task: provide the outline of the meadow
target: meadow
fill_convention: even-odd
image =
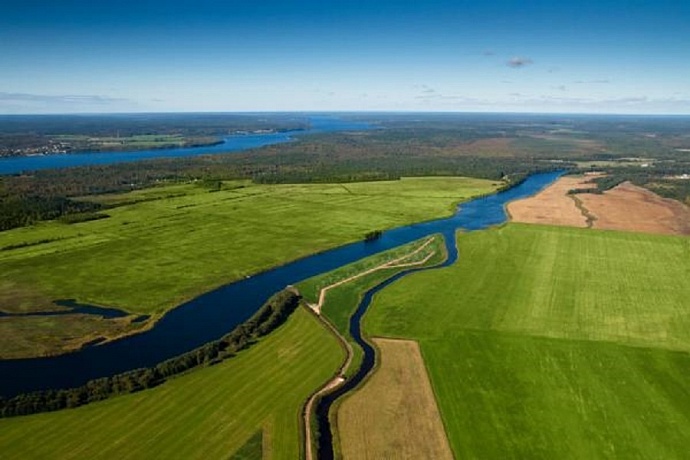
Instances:
[[[310,254],[363,238],[366,232],[450,215],[458,202],[495,189],[490,181],[459,178],[414,178],[397,181],[345,184],[301,185],[253,185],[247,181],[225,183],[221,191],[212,193],[202,187],[191,184],[164,187],[114,196],[97,196],[96,200],[121,206],[106,210],[109,218],[69,225],[56,221],[0,233],[0,262],[4,266],[0,292],[12,289],[21,298],[22,290],[41,293],[48,299],[75,298],[80,302],[116,307],[135,313],[161,312],[187,299],[221,285]],[[13,303],[0,295],[5,304]]]
[[[404,179],[397,181],[339,184],[289,185],[256,185],[246,181],[223,182],[219,191],[210,192],[205,182],[158,187],[122,194],[92,196],[88,199],[114,206],[104,211],[108,218],[73,224],[52,221],[0,233],[0,260],[3,270],[0,280],[0,310],[8,312],[44,311],[57,308],[51,301],[72,298],[82,303],[119,308],[131,313],[159,315],[184,301],[222,285],[311,254],[363,238],[365,233],[450,215],[458,202],[495,189],[498,183],[479,179],[445,177]],[[20,333],[12,318],[0,318],[6,341]],[[66,321],[44,324],[40,334],[51,334],[51,327],[61,328]],[[105,325],[100,329],[95,325],[95,334],[108,335],[114,327]],[[72,325],[76,335],[81,328]],[[0,344],[0,350],[11,349]]]
[[[416,339],[420,345],[454,455],[461,458],[683,458],[690,433],[690,391],[684,375],[690,362],[690,315],[687,306],[690,293],[690,242],[688,238],[517,224],[510,224],[499,228],[458,235],[459,259],[452,267],[410,275],[382,291],[375,299],[363,323],[368,335]]]
[[[230,360],[177,377],[156,388],[69,410],[0,420],[0,450],[4,458],[48,458],[59,459],[82,458],[187,458],[192,459],[261,458],[262,454],[275,459],[299,459],[301,444],[301,408],[308,395],[334,373],[343,358],[343,351],[333,336],[308,312],[300,308],[279,329]],[[36,442],[36,433],[41,433],[41,442]]]
[[[425,459],[444,460],[453,458],[421,354],[417,343],[413,341],[382,339],[373,339],[380,353],[379,365],[374,373],[359,390],[344,399],[337,409],[337,424],[341,451],[343,459]]]
[[[362,276],[328,290],[324,298],[321,313],[335,328],[341,336],[351,344],[353,353],[353,359],[345,374],[349,376],[359,368],[362,356],[362,349],[354,340],[349,332],[350,319],[356,310],[366,292],[396,274],[411,267],[392,267],[371,272]],[[416,241],[379,254],[374,255],[306,280],[296,285],[305,301],[311,304],[317,304],[320,291],[325,287],[367,271],[410,254],[425,243],[427,239],[420,241]],[[401,263],[414,263],[421,262],[428,256],[433,254],[429,260],[419,266],[431,266],[441,263],[446,257],[443,237],[435,234],[432,241],[425,247],[417,253],[401,261]]]

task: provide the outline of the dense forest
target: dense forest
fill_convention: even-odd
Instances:
[[[78,197],[94,194],[129,191],[165,183],[197,180],[218,184],[221,180],[248,179],[258,183],[300,183],[393,180],[403,176],[462,175],[495,180],[506,177],[517,180],[533,172],[557,169],[605,171],[610,177],[602,182],[602,190],[626,179],[647,187],[663,196],[685,201],[690,200],[690,181],[682,179],[690,170],[690,119],[686,117],[565,116],[474,114],[349,114],[348,118],[369,122],[375,129],[360,132],[311,134],[300,137],[296,142],[274,145],[246,152],[75,168],[0,177],[0,231],[70,214],[92,213],[101,210],[96,205],[79,202]],[[180,120],[186,120],[188,132],[207,133],[218,129],[223,119],[200,113],[197,119],[170,115],[147,122],[150,128],[172,133]],[[245,121],[256,126],[271,122],[273,128],[290,127],[305,121],[296,115],[259,118],[249,115],[235,119],[235,128]],[[106,123],[97,117],[84,117],[83,126],[77,124],[74,131],[99,132],[97,123]],[[121,115],[123,126],[136,123]],[[114,129],[116,123],[103,128],[103,132]],[[40,132],[50,132],[49,123]],[[119,118],[108,116],[108,123]]]
[[[163,114],[114,114],[92,115],[23,115],[0,116],[0,156],[12,156],[39,151],[51,152],[60,149],[75,152],[86,150],[113,150],[117,147],[104,148],[97,143],[91,142],[89,138],[124,138],[150,135],[163,136],[183,136],[186,145],[204,145],[216,142],[222,137],[232,133],[268,130],[273,131],[304,130],[309,126],[308,118],[300,114],[263,114],[259,115],[245,114],[206,113],[190,114]],[[128,150],[136,149],[130,144],[125,145]]]

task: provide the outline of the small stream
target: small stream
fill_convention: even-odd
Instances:
[[[456,242],[456,233],[457,229],[472,230],[479,230],[503,223],[508,219],[504,207],[508,202],[534,194],[552,182],[563,173],[536,174],[518,186],[505,192],[471,201],[460,206],[455,216],[449,219],[454,225],[439,225],[439,231],[443,236],[448,258],[442,263],[431,267],[413,268],[399,273],[377,285],[366,292],[349,322],[349,332],[353,339],[363,349],[363,359],[357,372],[332,392],[321,398],[315,409],[316,418],[319,429],[319,438],[317,442],[317,459],[322,460],[330,460],[334,459],[333,436],[329,418],[329,413],[334,403],[344,395],[353,390],[369,375],[376,363],[376,350],[362,334],[361,325],[362,319],[376,294],[398,280],[413,273],[447,267],[455,263],[459,257]]]

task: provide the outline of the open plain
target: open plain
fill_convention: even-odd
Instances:
[[[507,205],[507,210],[512,220],[516,222],[580,227],[584,228],[588,226],[587,218],[577,206],[572,196],[567,194],[569,190],[576,189],[591,188],[596,185],[588,183],[590,177],[582,177],[564,176],[551,185],[532,197],[514,201]]]
[[[593,228],[602,229],[631,231],[661,234],[690,235],[690,207],[675,200],[665,199],[648,190],[628,182],[625,182],[600,195],[592,194],[584,194],[578,195],[582,201],[582,205],[597,217],[593,224]]]
[[[108,205],[107,218],[70,225],[54,221],[0,233],[0,262],[3,268],[3,278],[0,282],[0,311],[22,314],[59,309],[52,302],[56,299],[75,299],[81,303],[119,308],[133,315],[151,314],[154,321],[170,308],[219,286],[308,255],[363,238],[367,232],[450,215],[458,202],[496,189],[499,183],[478,179],[444,177],[403,179],[396,181],[338,184],[255,185],[247,181],[229,181],[212,193],[202,185],[193,183],[158,187],[124,194],[99,195],[88,198]],[[23,357],[62,352],[76,348],[95,337],[107,337],[136,330],[141,325],[114,324],[112,320],[88,318],[89,334],[83,334],[83,315],[65,315],[58,320],[42,321],[38,328],[26,328],[28,323],[36,324],[37,320],[23,317],[0,317],[0,358]],[[61,339],[45,342],[45,337],[52,335]],[[31,344],[42,341],[41,348]]]
[[[510,224],[499,228],[459,235],[460,258],[452,267],[410,275],[377,294],[363,325],[368,335],[418,340],[454,455],[459,458],[682,458],[686,452],[690,422],[687,417],[690,401],[684,374],[690,363],[690,316],[686,307],[690,291],[690,242],[685,237],[519,224]]]
[[[268,458],[292,460],[300,457],[300,412],[303,402],[311,392],[330,377],[343,359],[343,352],[334,337],[307,311],[299,308],[282,327],[230,360],[180,376],[156,388],[73,409],[0,420],[0,448],[3,458],[103,459],[124,458],[142,459],[153,458],[227,459],[262,431],[263,445],[260,450]],[[36,433],[42,433],[40,443],[36,439]]]
[[[338,408],[338,427],[343,459],[431,459],[444,460],[453,458],[418,344],[407,340],[373,339],[381,354],[380,365],[363,387],[345,400]]]

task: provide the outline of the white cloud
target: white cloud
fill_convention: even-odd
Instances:
[[[506,65],[512,68],[520,68],[533,64],[533,63],[532,59],[525,57],[520,57],[516,56],[507,61]]]

